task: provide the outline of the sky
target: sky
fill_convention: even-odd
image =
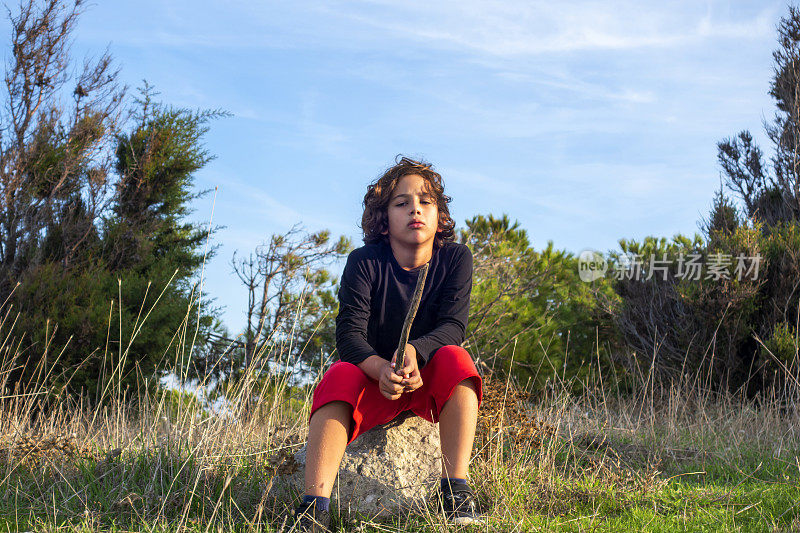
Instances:
[[[777,25],[788,4],[771,1],[448,1],[236,1],[118,1],[89,3],[77,26],[73,50],[78,58],[108,49],[133,93],[147,79],[165,104],[196,109],[224,109],[233,115],[211,122],[204,146],[216,158],[194,176],[196,190],[212,189],[211,193],[193,203],[192,221],[225,226],[211,240],[221,248],[204,268],[204,291],[224,310],[223,317],[232,334],[244,328],[247,293],[230,266],[233,253],[248,254],[271,236],[301,223],[310,231],[325,229],[361,244],[359,225],[365,188],[402,154],[428,160],[443,177],[457,227],[476,214],[507,214],[526,230],[535,249],[553,245],[569,251],[618,249],[618,240],[695,233],[721,183],[716,143],[743,130],[751,130],[768,155],[771,151],[763,133],[763,122],[775,113],[768,93]],[[7,20],[2,20],[0,35],[9,35]]]

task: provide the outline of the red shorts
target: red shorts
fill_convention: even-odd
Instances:
[[[389,400],[380,393],[378,386],[378,382],[367,376],[358,366],[345,362],[338,362],[330,367],[314,390],[311,411],[309,417],[319,408],[332,401],[344,401],[352,406],[353,411],[348,444],[361,434],[376,426],[390,422],[401,413],[408,410],[431,422],[438,422],[441,409],[452,394],[456,385],[465,379],[472,378],[477,392],[479,406],[482,399],[482,381],[468,352],[459,346],[449,345],[439,348],[427,363],[419,370],[424,385],[410,393],[403,393],[398,400]]]

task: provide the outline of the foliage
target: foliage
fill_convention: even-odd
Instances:
[[[157,391],[156,403],[158,403],[161,411],[170,421],[181,421],[181,417],[190,416],[196,418],[209,415],[210,411],[205,407],[202,399],[198,397],[196,393],[175,388],[165,389],[160,387]]]
[[[773,384],[780,385],[797,373],[797,367],[786,363],[795,361],[794,341],[790,342],[800,310],[800,294],[797,290],[800,277],[800,176],[797,163],[800,134],[800,71],[800,10],[791,6],[778,27],[778,49],[773,53],[774,73],[770,91],[777,108],[772,121],[766,124],[766,132],[775,151],[768,162],[750,132],[744,131],[718,143],[718,160],[722,169],[725,187],[741,201],[741,209],[721,189],[715,196],[708,219],[700,222],[707,241],[689,242],[679,235],[671,245],[644,246],[643,255],[668,253],[669,274],[666,280],[654,279],[643,283],[624,278],[614,286],[623,303],[610,313],[634,353],[620,355],[626,364],[639,366],[648,359],[660,373],[674,376],[689,371],[717,387],[746,388],[751,395]],[[679,279],[680,255],[697,254],[705,269],[699,280]],[[708,267],[715,262],[727,262],[726,274],[718,277]],[[736,272],[741,265],[739,258],[744,258],[755,271]],[[620,241],[624,252],[628,243]]]
[[[327,229],[310,234],[298,224],[284,234],[275,234],[246,258],[232,257],[232,267],[248,291],[247,322],[245,329],[236,340],[223,335],[216,338],[215,348],[196,364],[196,374],[235,381],[254,370],[265,371],[272,365],[304,363],[316,366],[335,350],[335,318],[338,306],[336,281],[327,269],[328,265],[344,257],[353,248],[350,240],[342,236],[335,242]],[[281,361],[276,361],[276,353],[284,354]]]
[[[785,322],[781,322],[776,325],[771,335],[766,341],[762,347],[762,357],[766,359],[773,356],[780,364],[796,366],[797,362],[796,359],[798,351],[797,340],[797,332],[792,326]]]
[[[7,381],[9,385],[25,383],[34,377],[48,380],[53,395],[64,391],[100,394],[110,378],[127,387],[153,382],[153,373],[163,358],[185,367],[194,344],[202,345],[217,312],[200,300],[194,279],[203,261],[214,254],[200,251],[213,230],[185,222],[189,202],[209,192],[192,193],[193,175],[212,159],[201,145],[209,120],[225,114],[218,111],[197,112],[167,107],[153,101],[153,90],[146,84],[130,106],[108,53],[76,70],[68,50],[82,3],[22,1],[16,14],[11,14],[12,58],[5,71],[8,79],[0,141],[0,301],[10,301],[18,314],[15,325],[25,352]],[[73,100],[69,105],[62,101],[66,94]]]
[[[730,272],[717,276],[708,266],[720,262],[720,249],[711,249],[699,234],[692,238],[677,234],[670,242],[663,238],[646,237],[642,242],[620,240],[621,253],[610,254],[620,274],[615,276],[614,290],[620,297],[618,305],[606,307],[631,351],[617,352],[617,359],[628,368],[648,372],[652,370],[663,376],[683,374],[700,375],[711,371],[716,380],[733,378],[739,386],[745,378],[739,373],[745,364],[736,348],[746,335],[743,325],[753,316],[760,281]],[[729,233],[715,234],[714,240],[728,252],[750,257],[758,253],[757,244],[744,245],[755,237],[752,229],[740,227]]]
[[[473,254],[473,282],[467,338],[470,350],[482,366],[490,371],[504,373],[510,369],[520,379],[531,379],[535,389],[540,390],[548,380],[567,380],[580,388],[582,379],[600,364],[605,371],[609,370],[609,343],[613,343],[613,333],[608,320],[604,320],[598,303],[600,294],[613,299],[609,284],[603,279],[587,284],[579,279],[577,258],[565,251],[555,250],[552,241],[541,251],[534,250],[525,231],[505,215],[499,217],[478,215],[466,222],[467,228],[461,231],[460,240],[469,246]]]

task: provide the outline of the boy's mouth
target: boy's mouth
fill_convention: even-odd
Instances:
[[[424,224],[422,221],[413,221],[408,224],[408,227],[412,228],[419,228],[425,225]]]

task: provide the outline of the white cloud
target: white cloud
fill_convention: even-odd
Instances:
[[[763,9],[754,17],[732,21],[723,19],[715,12],[713,3],[708,3],[706,11],[698,21],[699,2],[682,2],[680,9],[672,3],[646,3],[639,1],[587,1],[553,2],[540,0],[524,2],[501,0],[448,0],[433,2],[426,0],[408,0],[401,3],[381,0],[368,0],[361,2],[336,3],[327,10],[331,16],[343,16],[358,24],[375,27],[385,36],[408,40],[434,47],[446,46],[496,56],[513,56],[596,50],[618,50],[648,47],[669,47],[709,38],[725,38],[748,39],[770,33],[774,9]]]
[[[751,39],[772,33],[777,4],[767,5],[756,12],[735,18],[728,15],[728,2],[709,2],[705,4],[692,0],[664,3],[632,0],[552,2],[548,0],[438,0],[405,0],[401,2],[380,0],[281,3],[275,0],[262,2],[239,1],[211,3],[200,11],[190,2],[155,3],[136,12],[151,11],[156,22],[147,32],[126,30],[124,26],[115,31],[114,42],[142,47],[215,48],[245,49],[250,48],[363,49],[367,46],[404,54],[402,43],[412,43],[421,49],[442,48],[497,57],[510,57],[598,50],[627,50],[651,47],[670,47],[710,39]]]
[[[299,223],[310,231],[327,228],[335,234],[349,234],[352,228],[332,217],[330,213],[305,211],[301,211],[305,206],[301,203],[298,209],[286,202],[281,202],[267,192],[267,188],[264,184],[274,180],[287,178],[278,176],[248,176],[249,182],[245,183],[240,180],[227,178],[220,184],[215,217],[215,223],[226,225],[234,218],[236,222],[247,221],[247,230],[225,244],[236,241],[237,246],[254,247],[273,233],[282,233]]]

